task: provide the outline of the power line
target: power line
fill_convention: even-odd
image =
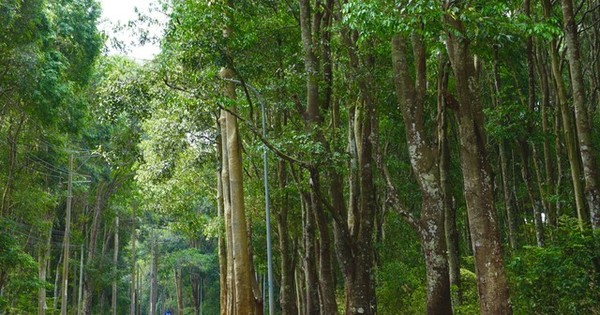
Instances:
[[[28,239],[32,239],[36,241],[45,243],[49,240],[45,240],[35,236],[29,233],[20,231],[16,229],[12,229],[10,228],[4,227],[4,232],[8,232],[9,231],[13,233],[15,233],[28,238]],[[57,246],[64,247],[64,243],[62,242],[52,241],[51,239],[50,243]],[[78,248],[82,246],[87,247],[85,244],[69,244],[68,246],[73,248],[77,247]]]

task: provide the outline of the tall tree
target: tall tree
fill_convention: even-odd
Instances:
[[[510,302],[506,273],[504,267],[499,230],[494,201],[493,186],[490,167],[486,153],[482,106],[477,85],[478,78],[475,69],[474,57],[469,50],[469,38],[464,23],[450,12],[455,9],[459,13],[464,9],[464,2],[442,2],[442,8],[445,12],[444,21],[448,29],[446,33],[446,45],[455,80],[458,103],[457,115],[460,138],[461,167],[464,181],[464,192],[468,210],[469,226],[474,254],[480,307],[482,314],[512,314],[512,308]]]
[[[572,0],[561,0],[561,5],[563,16],[563,21],[571,79],[571,87],[573,95],[573,104],[575,115],[575,123],[579,148],[586,188],[585,190],[590,214],[590,218],[592,226],[595,230],[600,228],[600,189],[598,185],[598,175],[597,164],[590,126],[590,121],[588,117],[588,109],[586,105],[585,84],[584,80],[580,44],[574,6]]]
[[[411,35],[412,39],[412,54],[414,62],[414,79],[411,75],[408,60],[408,45],[405,35],[396,35],[392,42],[392,53],[395,75],[396,92],[403,116],[412,168],[420,188],[422,201],[419,224],[415,225],[420,236],[427,269],[427,293],[428,299],[427,310],[428,314],[452,314],[450,287],[446,249],[444,211],[445,207],[440,179],[440,151],[437,142],[437,137],[426,130],[425,122],[426,108],[426,89],[427,81],[426,66],[427,50],[422,36],[416,32]]]

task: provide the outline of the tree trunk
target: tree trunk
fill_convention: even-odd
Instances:
[[[227,112],[225,115],[225,124],[227,132],[227,138],[226,145],[228,157],[229,177],[229,185],[231,208],[231,230],[233,257],[233,266],[234,274],[236,314],[254,314],[255,310],[255,306],[252,288],[252,275],[251,270],[252,264],[252,260],[249,254],[249,248],[248,229],[246,225],[246,221],[243,188],[243,175],[241,151],[241,146],[236,117],[231,113]],[[235,86],[233,82],[227,81],[226,86],[225,95],[232,99],[236,99],[235,90]],[[222,78],[226,80],[233,79],[234,75],[233,71],[229,69],[223,69],[220,74]]]
[[[541,116],[542,130],[543,134],[548,135],[552,133],[549,125],[550,97],[550,89],[546,61],[539,48],[536,50],[537,54],[536,62],[539,74],[542,99],[541,102]],[[544,167],[546,178],[546,192],[551,195],[555,189],[555,170],[551,156],[551,147],[549,141],[550,137],[544,137],[543,144]],[[557,216],[555,204],[548,202],[548,221],[551,226],[556,226],[557,222]]]
[[[203,280],[199,272],[201,271],[197,268],[193,268],[195,269],[191,269],[190,276],[190,281],[192,289],[192,297],[194,309],[194,313],[197,315],[201,314],[202,300],[202,284]],[[221,278],[226,278],[225,276]],[[220,311],[223,312],[223,310]]]
[[[47,275],[48,261],[50,257],[51,251],[52,227],[52,223],[50,220],[49,224],[48,233],[45,246],[41,247],[40,248],[38,263],[38,270],[39,280],[41,283],[45,283],[47,279]],[[38,315],[45,315],[47,310],[46,297],[46,287],[44,286],[39,289],[38,294]]]
[[[80,249],[80,253],[79,274],[78,292],[77,305],[77,315],[81,315],[83,311],[82,301],[83,295],[84,272],[83,270],[84,268],[84,248],[83,244],[81,244]]]
[[[542,220],[541,213],[538,203],[538,198],[534,194],[531,182],[531,174],[529,166],[529,149],[528,145],[526,141],[520,141],[519,144],[521,153],[522,163],[521,168],[521,172],[522,178],[526,188],[532,210],[533,219],[535,228],[535,233],[537,246],[539,247],[543,246],[544,240],[543,228],[543,224]]]
[[[105,199],[107,195],[108,186],[111,186],[105,182],[101,182],[97,185],[96,198],[94,207],[92,223],[90,231],[90,235],[88,243],[86,266],[91,267],[95,262],[95,255],[97,244],[99,229],[100,231],[102,213],[104,209]],[[94,286],[93,279],[87,274],[84,280],[83,309],[83,313],[86,315],[91,315],[92,309],[92,294]]]
[[[216,175],[217,179],[217,207],[218,217],[224,222],[218,236],[218,249],[220,273],[219,272],[220,294],[220,315],[228,315],[228,296],[229,292],[228,281],[228,269],[227,248],[227,229],[225,225],[224,198],[224,192],[223,181],[224,175],[222,175],[224,166],[223,151],[224,153],[223,143],[223,139],[226,139],[226,134],[223,134],[224,128],[224,121],[219,120],[217,123],[218,129],[221,133],[216,142],[217,151],[217,159],[219,162],[219,169]],[[222,118],[224,119],[224,113],[222,113]]]
[[[222,109],[219,120],[219,124],[221,129],[221,174],[220,181],[222,192],[224,221],[225,229],[225,241],[226,255],[225,259],[226,263],[226,286],[224,289],[226,293],[226,300],[222,308],[227,315],[231,315],[235,314],[235,290],[234,279],[235,275],[233,265],[233,244],[231,218],[231,208],[229,176],[229,170],[227,146],[226,112]]]
[[[438,128],[439,165],[440,179],[440,185],[444,206],[444,223],[445,237],[448,256],[448,266],[449,278],[451,289],[453,310],[462,303],[462,294],[460,274],[460,263],[459,240],[458,230],[456,222],[456,207],[450,183],[450,174],[451,160],[448,135],[448,114],[443,96],[448,87],[448,66],[446,58],[440,57],[438,76],[438,113],[441,117]],[[452,289],[456,290],[453,294]]]
[[[182,271],[181,267],[176,267],[175,272],[176,289],[177,299],[177,314],[180,315],[184,315],[183,291],[182,275]]]
[[[335,297],[335,290],[333,268],[331,259],[330,234],[326,216],[320,198],[317,193],[320,189],[320,178],[317,170],[310,170],[310,176],[313,186],[310,192],[311,200],[311,206],[310,208],[315,219],[315,223],[318,233],[317,247],[318,263],[318,274],[320,305],[320,314],[328,315],[337,314],[337,307]]]
[[[500,169],[502,180],[503,195],[504,203],[508,225],[508,237],[511,249],[515,250],[518,246],[516,220],[515,215],[515,211],[513,207],[514,200],[512,191],[510,187],[510,176],[508,170],[509,159],[506,153],[507,146],[511,144],[505,139],[500,139],[498,146],[500,165]],[[501,104],[500,76],[498,54],[498,47],[494,47],[493,76],[493,90],[495,95],[494,99],[495,103],[494,106],[499,107]]]
[[[115,219],[114,245],[113,260],[113,266],[114,270],[113,275],[112,289],[111,302],[111,314],[117,315],[117,302],[118,298],[117,293],[118,295],[117,288],[118,264],[119,242],[119,216],[117,215]]]
[[[281,260],[281,274],[280,297],[280,302],[282,314],[299,314],[296,301],[295,283],[294,278],[295,262],[293,248],[291,244],[288,228],[288,211],[290,206],[287,194],[285,192],[280,201],[277,224],[279,237],[279,244]],[[287,173],[284,161],[279,161],[278,166],[278,182],[280,190],[284,190],[287,185]]]
[[[521,144],[521,149],[523,161],[522,169],[527,191],[530,197],[536,234],[537,246],[543,246],[544,240],[543,225],[541,211],[546,208],[544,198],[544,194],[541,188],[541,179],[538,172],[535,173],[538,175],[538,185],[540,194],[539,199],[532,199],[533,194],[533,190],[531,186],[531,173],[529,167],[529,150],[527,141],[523,140]],[[528,82],[528,91],[527,110],[532,113],[535,111],[536,97],[535,81],[533,40],[532,36],[528,36],[526,43],[527,76]],[[524,0],[524,10],[527,17],[531,17],[531,0]],[[532,147],[533,154],[532,158],[534,165],[537,165],[537,155],[534,143]],[[530,133],[533,132],[533,126],[528,125],[526,130]],[[534,169],[539,170],[536,166]],[[540,200],[538,204],[537,200]]]
[[[506,153],[506,148],[507,144],[506,141],[501,141],[498,145],[499,154],[500,162],[500,168],[502,180],[502,184],[503,196],[508,225],[508,237],[510,246],[512,250],[516,250],[518,247],[516,220],[515,215],[515,211],[513,205],[514,201],[510,183],[510,181],[508,166],[509,162],[508,157]]]
[[[130,270],[130,315],[136,315],[136,279],[137,253],[136,249],[137,235],[137,229],[136,224],[137,218],[136,214],[137,206],[135,203],[132,210],[132,220],[131,245],[131,253],[132,251]]]
[[[561,72],[561,64],[558,53],[558,46],[556,40],[552,40],[550,44],[549,50],[551,61],[552,74],[556,85],[556,90],[562,121],[562,128],[570,167],[570,171],[578,218],[581,230],[586,219],[585,206],[583,190],[580,178],[581,176],[581,170],[579,158],[577,150],[576,137],[573,132],[572,113],[568,106],[568,99]],[[550,0],[543,0],[544,15],[546,19],[551,19],[552,5]]]
[[[482,314],[512,314],[512,308],[510,303],[507,280],[503,264],[502,251],[496,215],[491,174],[486,154],[482,107],[479,100],[473,56],[469,52],[465,29],[462,22],[447,13],[444,17],[447,27],[454,30],[446,33],[446,45],[455,77],[459,107],[457,113],[459,125],[461,160],[464,184],[464,191],[469,220],[469,224],[474,253],[478,287],[480,309]]]
[[[394,36],[392,43],[392,55],[397,98],[403,115],[406,136],[412,169],[417,179],[422,198],[421,213],[418,230],[425,258],[427,278],[427,314],[452,314],[449,276],[444,225],[444,203],[440,180],[439,160],[440,158],[436,138],[430,139],[426,130],[424,119],[426,84],[426,74],[425,70],[426,50],[423,42],[419,35],[412,34],[412,44],[415,73],[415,78],[411,77],[407,56],[408,49],[407,40],[401,35]]]
[[[70,233],[71,217],[72,195],[72,184],[73,162],[73,153],[69,157],[68,189],[67,196],[66,208],[65,227],[63,245],[63,258],[64,256],[62,274],[61,297],[61,315],[67,315],[68,309],[68,287],[69,271],[70,249]]]
[[[590,214],[590,220],[594,230],[600,229],[600,189],[598,186],[598,176],[597,163],[590,128],[587,109],[585,102],[585,85],[582,68],[578,32],[572,0],[561,0],[561,6],[563,14],[563,22],[567,48],[567,56],[569,63],[572,93],[573,93],[573,103],[575,114],[575,123],[579,145],[579,150],[583,168],[583,173],[585,181],[585,193]]]
[[[303,210],[303,217],[304,221],[303,228],[304,256],[304,276],[305,280],[304,309],[304,315],[319,314],[320,312],[319,303],[318,288],[319,286],[316,268],[315,227],[314,217],[313,212],[310,210],[311,204],[310,198],[307,193],[303,195],[303,201],[304,205]]]
[[[158,291],[158,277],[157,273],[158,263],[158,248],[156,240],[156,235],[152,235],[152,243],[150,269],[150,289],[149,300],[150,298],[149,305],[149,315],[160,315],[157,313]]]
[[[61,251],[55,272],[54,286],[53,295],[53,310],[56,310],[58,306],[59,296],[59,289],[60,287],[59,282],[61,274],[60,270],[62,265],[63,255],[64,251]]]
[[[301,34],[303,47],[305,71],[307,76],[307,93],[306,118],[305,122],[307,131],[315,141],[321,143],[324,147],[328,147],[320,131],[315,132],[313,128],[321,124],[320,107],[328,108],[331,97],[331,69],[328,65],[329,33],[328,26],[331,22],[331,12],[333,8],[333,1],[329,0],[324,4],[318,3],[321,7],[311,8],[311,0],[299,0]],[[328,315],[337,313],[331,258],[329,248],[329,230],[318,189],[318,183],[320,179],[320,175],[317,169],[313,167],[309,170],[312,183],[309,195],[309,214],[306,221],[309,228],[313,221],[309,216],[314,216],[314,223],[319,232],[319,247],[317,253],[319,260],[319,284],[320,310],[312,309],[319,306],[313,299],[317,296],[316,292],[307,292],[307,300],[308,306],[306,310],[308,314],[320,313]],[[319,98],[319,88],[320,84],[319,75],[323,75],[325,90],[322,103]],[[306,242],[307,260],[311,258],[308,253],[312,249],[311,240],[312,236]],[[318,55],[319,51],[324,58],[323,62],[324,70],[320,70]],[[307,290],[314,290],[307,281]],[[306,280],[311,280],[312,275],[308,275]]]

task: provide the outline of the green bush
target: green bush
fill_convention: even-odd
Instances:
[[[546,246],[542,247],[527,246],[515,253],[508,265],[510,279],[512,300],[514,307],[515,314],[599,314],[600,289],[598,269],[597,265],[600,258],[600,233],[594,237],[589,231],[582,233],[574,219],[561,219],[559,226],[550,230]]]
[[[460,287],[462,295],[462,299],[461,304],[454,308],[454,315],[464,315],[479,314],[478,292],[477,289],[477,278],[475,273],[465,268],[461,268],[460,271],[461,282],[460,283]],[[457,289],[456,287],[451,288],[453,291]]]
[[[45,284],[39,281],[37,272],[38,268],[37,263],[30,255],[26,253],[13,236],[4,231],[4,226],[0,226],[0,274],[6,282],[2,282],[4,295],[0,297],[0,315],[4,312],[22,314],[32,313],[36,311],[37,307],[36,301],[38,289]]]

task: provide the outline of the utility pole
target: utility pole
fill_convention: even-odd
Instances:
[[[63,281],[61,297],[61,315],[67,315],[68,303],[68,279],[69,257],[70,253],[69,249],[70,237],[71,210],[72,204],[72,186],[73,164],[73,155],[72,152],[69,156],[68,185],[67,201],[66,208],[65,231],[63,245],[63,262],[62,279]]]

